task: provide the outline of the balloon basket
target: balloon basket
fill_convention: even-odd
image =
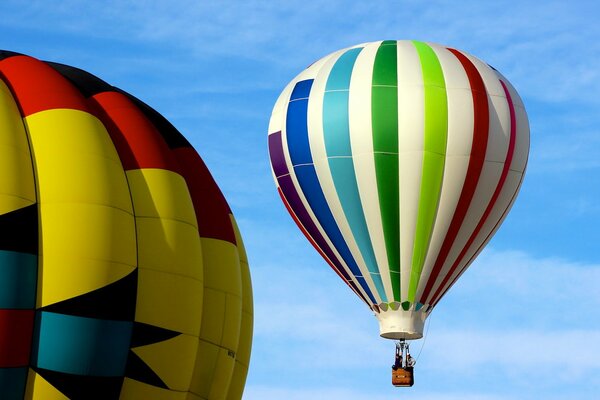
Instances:
[[[392,382],[393,386],[398,387],[410,387],[414,385],[414,367],[403,367],[395,369],[392,369]]]

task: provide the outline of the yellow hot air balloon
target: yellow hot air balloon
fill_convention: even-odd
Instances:
[[[134,97],[81,70],[4,51],[0,55],[0,386],[1,398],[47,400],[70,399],[241,399],[249,362],[252,333],[252,293],[246,252],[233,215],[220,191],[198,154],[181,134],[157,112]]]
[[[312,64],[289,83],[275,104],[269,127],[269,149],[273,173],[282,199],[295,221],[313,245],[350,288],[372,309],[379,322],[381,337],[403,341],[397,350],[406,350],[404,340],[421,338],[425,321],[435,306],[488,242],[507,214],[521,185],[528,157],[529,129],[525,108],[515,89],[500,73],[480,60],[462,51],[424,42],[389,40],[362,44],[335,52]],[[402,366],[406,366],[406,351],[398,352]]]

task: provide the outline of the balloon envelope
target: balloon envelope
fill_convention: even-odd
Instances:
[[[529,132],[527,116],[522,102],[512,85],[497,71],[480,60],[464,52],[438,45],[416,41],[382,41],[358,45],[332,53],[311,65],[289,83],[275,104],[269,127],[269,149],[273,174],[284,204],[304,234],[329,264],[357,295],[372,308],[380,322],[380,332],[383,337],[395,339],[421,337],[425,318],[490,239],[508,213],[521,184],[528,158]]]
[[[243,243],[228,205],[201,158],[183,136],[160,114],[130,95],[81,70],[3,51],[0,58],[0,392],[2,398],[19,399],[241,399],[248,366],[252,333],[252,296],[249,272]]]

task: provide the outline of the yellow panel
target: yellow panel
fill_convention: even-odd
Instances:
[[[91,204],[41,204],[40,215],[41,224],[40,271],[38,279],[38,306],[44,306],[82,294],[107,285],[127,275],[136,267],[136,250],[134,221],[132,216],[119,209]]]
[[[187,395],[186,400],[207,400],[209,399],[205,397],[201,397],[195,394],[191,393],[188,392]]]
[[[233,373],[234,365],[235,364],[234,355],[224,349],[220,348],[219,351],[215,370],[209,395],[209,399],[226,399]]]
[[[240,341],[238,347],[237,359],[241,361],[243,364],[248,365],[250,356],[253,332],[253,301],[249,267],[247,263],[241,261],[242,280],[243,286],[242,309],[242,319],[240,335]]]
[[[240,257],[240,264],[242,284],[242,316],[238,347],[237,348],[235,364],[230,385],[227,395],[227,400],[241,400],[244,389],[250,360],[253,331],[253,299],[250,272],[246,253],[244,248],[243,241],[234,217],[231,215],[232,224],[236,236],[236,240]]]
[[[124,381],[119,399],[122,400],[188,400],[189,393],[185,392],[178,392],[153,386],[134,380],[125,377]]]
[[[138,243],[138,259],[139,267],[185,275],[203,281],[202,258],[201,246],[197,228],[189,224],[174,220],[153,218],[136,218],[136,223]]]
[[[250,360],[253,330],[252,297],[250,289],[250,304],[247,303],[247,286],[249,286],[249,272],[248,265],[242,261],[242,279],[244,286],[244,292],[242,308],[242,318],[238,345],[236,355],[236,360],[231,382],[227,396],[227,400],[237,400],[241,399],[245,385]],[[245,274],[244,271],[248,271],[247,278],[244,278]]]
[[[190,391],[202,398],[213,399],[225,399],[228,391],[229,384],[233,372],[234,362],[234,356],[231,352],[216,345],[200,340],[198,348],[198,352]]]
[[[225,318],[226,302],[227,294],[210,288],[204,287],[204,299],[202,315],[201,338],[209,342],[220,345],[223,334],[223,323]]]
[[[153,344],[132,349],[161,379],[171,389],[179,391],[189,391],[191,382],[193,370],[196,358],[198,343],[198,337],[187,335],[180,335],[171,339]]]
[[[29,368],[25,395],[23,399],[32,400],[69,400],[69,398],[67,397],[51,385],[42,377]]]
[[[240,363],[236,360],[233,372],[226,399],[229,400],[240,400],[242,397],[245,385],[247,375],[248,371],[248,366]]]
[[[234,232],[237,244],[237,245],[239,256],[240,261],[248,263],[248,260],[247,255],[241,234],[236,220],[232,213],[231,215],[230,213],[230,219]]]
[[[36,113],[25,118],[25,123],[29,132],[36,171],[38,198],[41,203],[84,203],[99,204],[119,208],[132,214],[131,199],[124,171],[113,144],[103,125],[94,116],[81,111],[69,109],[54,109]]]
[[[238,345],[240,337],[241,319],[242,318],[241,311],[242,306],[240,297],[229,294],[227,294],[226,301],[225,317],[223,321],[223,335],[220,343],[222,347],[237,352]]]
[[[32,163],[27,136],[21,116],[17,106],[8,87],[0,79],[0,200],[0,215],[33,204],[36,198],[35,191]]]
[[[239,255],[236,246],[232,243],[217,239],[201,237],[201,243],[203,258],[205,286],[241,297],[242,288],[241,287],[241,278],[239,262]]]
[[[135,321],[142,322],[191,335],[198,336],[200,328],[203,299],[203,285],[201,281],[180,275],[151,270],[143,268],[139,268],[138,288]]]
[[[197,228],[197,222],[193,205],[186,183],[183,177],[176,173],[171,171],[160,169],[140,169],[127,171],[128,178],[134,205],[135,213],[137,217],[157,217],[177,220],[189,223]]]

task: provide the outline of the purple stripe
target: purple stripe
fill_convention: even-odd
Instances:
[[[283,150],[281,130],[268,136],[268,141],[269,153],[272,167],[276,177],[278,178],[283,175],[290,174],[285,161]]]
[[[323,237],[309,214],[298,193],[289,174],[289,170],[284,160],[281,131],[269,135],[269,151],[274,172],[275,172],[279,186],[289,205],[306,231],[312,238],[314,242],[335,266],[339,274],[343,276],[346,281],[352,282],[352,279]],[[376,302],[372,296],[368,296],[374,305]]]

